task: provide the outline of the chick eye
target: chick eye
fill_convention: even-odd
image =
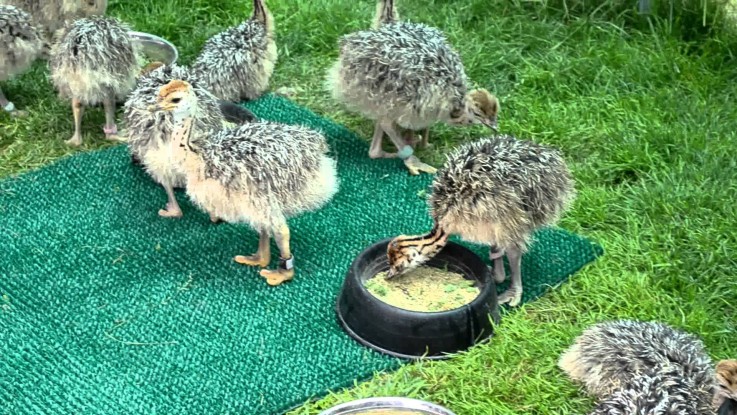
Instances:
[[[173,100],[172,98],[172,103],[175,103],[176,104],[180,102],[181,100],[181,98],[174,98]]]

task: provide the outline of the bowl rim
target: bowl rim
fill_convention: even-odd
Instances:
[[[318,415],[350,415],[354,412],[341,412],[344,411],[359,410],[382,409],[403,409],[431,411],[431,415],[457,415],[449,409],[434,403],[422,400],[411,398],[395,396],[380,396],[378,397],[364,398],[354,400],[337,405],[319,413]],[[386,406],[384,405],[398,404],[404,406]]]
[[[178,60],[179,56],[178,49],[173,43],[166,39],[157,35],[151,33],[132,30],[128,31],[129,35],[130,35],[139,39],[143,38],[147,38],[162,42],[171,48],[174,52],[174,56],[171,63],[168,63],[168,65],[175,64]]]

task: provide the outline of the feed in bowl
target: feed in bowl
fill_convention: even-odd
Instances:
[[[462,274],[430,266],[421,266],[406,273],[387,280],[385,277],[387,272],[380,272],[365,282],[364,287],[375,297],[388,304],[405,310],[423,312],[436,312],[453,310],[471,302],[481,293],[475,281],[464,278]]]

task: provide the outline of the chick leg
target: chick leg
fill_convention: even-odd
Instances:
[[[74,121],[74,126],[75,130],[74,134],[71,139],[64,142],[69,145],[78,146],[82,144],[81,127],[82,117],[84,113],[84,106],[78,99],[74,98],[72,101],[72,105]]]
[[[494,281],[497,283],[503,283],[506,278],[506,273],[503,260],[504,254],[504,250],[500,249],[496,247],[492,246],[490,250],[490,258],[494,263],[493,267]]]
[[[271,258],[270,249],[270,236],[268,230],[260,231],[260,236],[258,250],[254,255],[246,256],[238,255],[234,257],[234,261],[240,264],[251,266],[258,266],[264,269],[269,263]]]
[[[173,187],[170,183],[162,184],[167,194],[168,199],[166,209],[160,209],[158,214],[163,217],[178,218],[184,216],[174,194]]]
[[[422,172],[433,174],[437,171],[434,167],[428,165],[420,161],[417,157],[413,155],[414,150],[405,141],[400,135],[397,130],[397,128],[393,122],[382,122],[381,127],[389,136],[399,151],[396,156],[403,160],[411,175],[417,175]]]
[[[113,94],[109,94],[103,101],[103,105],[105,113],[105,117],[106,121],[103,130],[108,140],[122,141],[123,139],[117,135],[118,132],[116,123],[115,122],[115,97]]]
[[[382,148],[382,144],[384,133],[384,131],[381,126],[381,123],[377,121],[375,124],[375,128],[370,147],[369,152],[369,157],[373,159],[382,158],[395,158],[397,157],[396,153],[389,153],[385,152]]]
[[[420,145],[417,145],[421,148],[428,148],[433,147],[431,146],[433,145],[428,142],[429,138],[429,132],[430,128],[428,127],[422,132],[422,137],[418,144]]]
[[[521,257],[522,259],[521,251],[517,248],[507,248],[506,254],[509,261],[511,274],[511,283],[508,289],[499,297],[498,302],[500,304],[508,303],[510,307],[515,307],[520,304],[522,296],[523,289],[521,277]]]
[[[290,231],[286,224],[274,231],[275,238],[280,251],[280,258],[278,270],[272,270],[264,269],[260,271],[260,275],[266,278],[268,284],[272,286],[276,286],[286,281],[292,280],[294,275],[293,262],[293,257],[290,251]]]

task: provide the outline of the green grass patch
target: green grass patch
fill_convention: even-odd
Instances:
[[[593,2],[555,0],[538,2],[469,0],[461,2],[402,0],[397,3],[404,17],[443,28],[460,52],[472,80],[498,94],[502,102],[501,130],[561,148],[571,165],[580,194],[561,226],[601,241],[607,255],[544,298],[505,315],[496,340],[448,361],[411,365],[296,409],[292,414],[311,414],[347,399],[379,395],[402,395],[438,401],[461,415],[537,413],[554,414],[586,413],[593,403],[555,367],[558,356],[584,328],[598,321],[620,318],[660,319],[700,335],[715,358],[735,357],[737,217],[737,162],[733,152],[737,142],[737,67],[729,31],[707,13],[705,30],[696,27],[691,12],[638,26],[614,3],[594,11]],[[299,87],[298,103],[342,123],[368,139],[373,125],[334,104],[322,86],[324,73],[336,56],[339,35],[369,26],[374,8],[373,1],[273,1],[268,2],[277,22],[280,58],[271,86]],[[19,121],[0,114],[0,178],[42,166],[65,155],[109,146],[102,136],[102,109],[90,109],[84,117],[84,147],[72,150],[62,143],[73,134],[70,104],[57,101],[43,62],[30,72],[2,85],[8,97],[32,115]],[[180,47],[182,63],[190,63],[207,37],[250,16],[251,9],[241,1],[172,0],[167,2],[113,1],[109,13],[126,19],[138,30],[162,35]],[[432,131],[433,149],[420,151],[418,156],[437,166],[450,148],[485,133],[481,128],[461,129],[437,125]],[[622,4],[625,9],[636,8],[635,1]]]

